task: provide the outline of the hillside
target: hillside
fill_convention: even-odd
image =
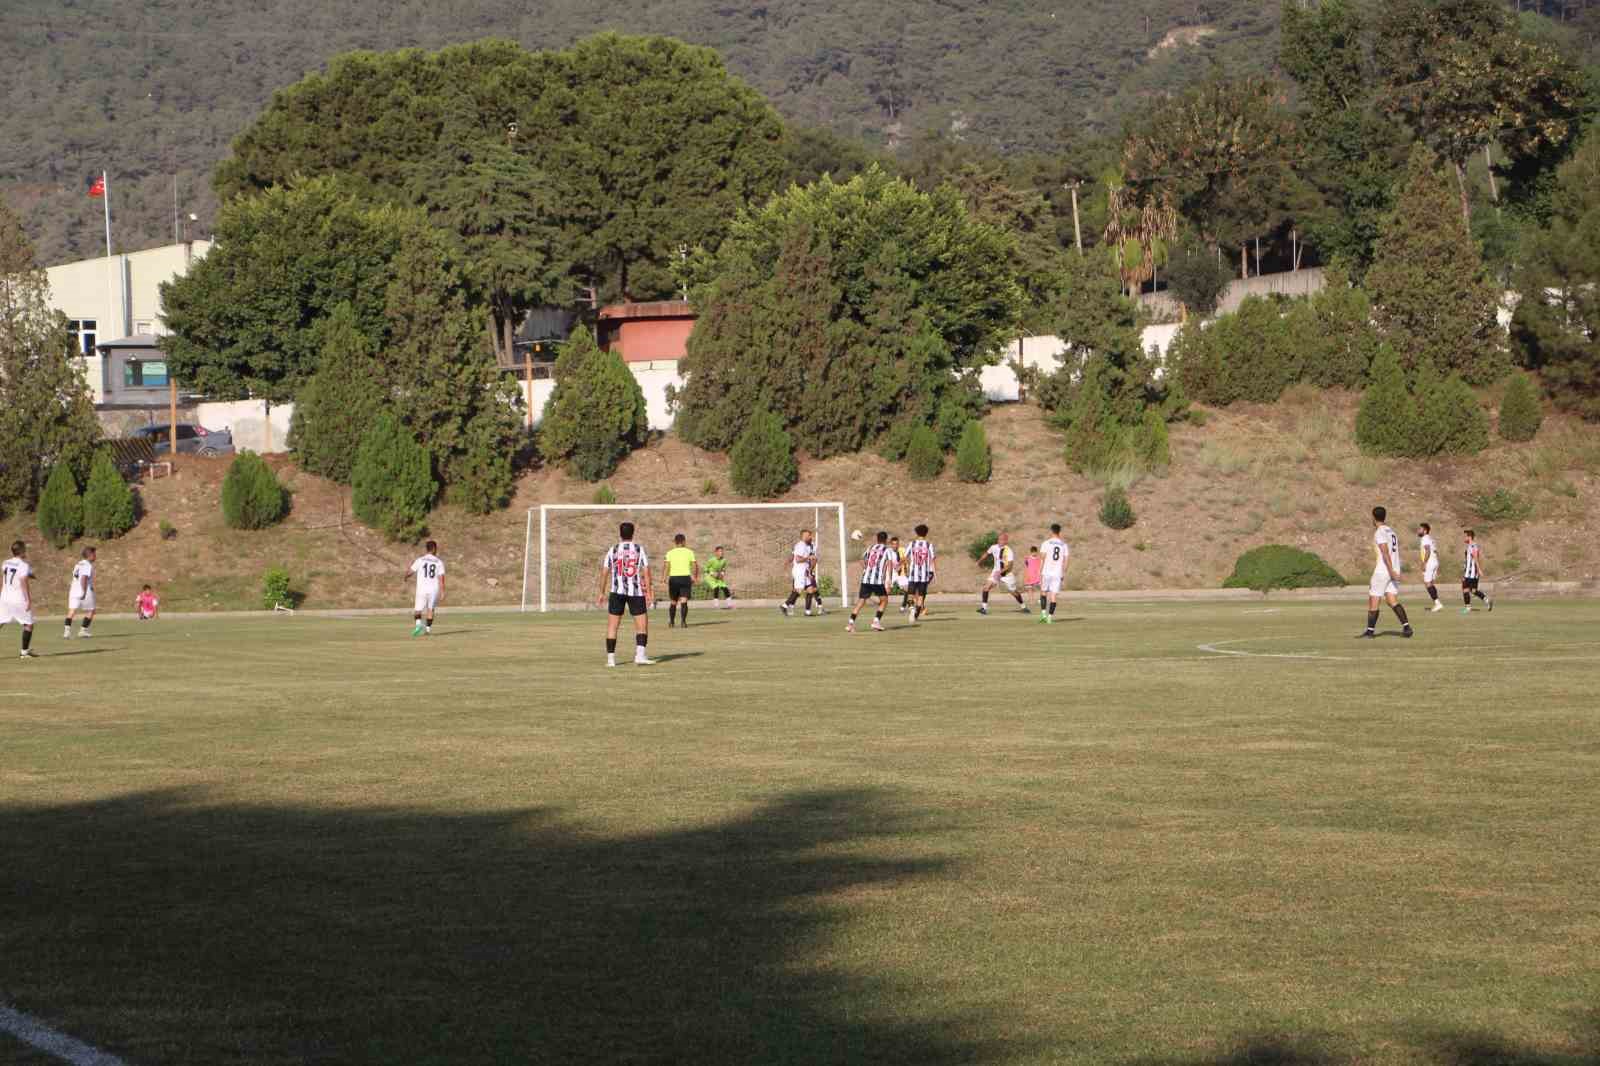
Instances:
[[[506,0],[469,0],[443,7],[417,2],[278,0],[175,5],[159,0],[16,0],[0,10],[0,193],[28,218],[30,235],[46,263],[99,254],[104,242],[99,203],[84,195],[92,174],[111,170],[115,242],[125,250],[172,239],[175,178],[180,211],[197,213],[204,233],[216,209],[208,177],[230,142],[272,96],[341,51],[428,47],[488,36],[510,37],[532,48],[559,47],[598,30],[668,34],[719,49],[732,69],[767,95],[787,118],[882,142],[925,128],[948,129],[976,142],[1011,149],[1048,149],[1066,126],[1106,127],[1141,94],[1181,85],[1213,58],[1235,68],[1265,69],[1275,60],[1277,3],[1174,0],[1003,0],[771,0],[743,5],[707,0],[556,0],[531,7]]]
[[[1576,422],[1549,417],[1537,440],[1520,446],[1499,442],[1471,461],[1364,460],[1350,443],[1355,398],[1296,390],[1279,406],[1212,412],[1205,424],[1175,429],[1173,465],[1165,477],[1141,479],[1129,491],[1139,522],[1124,532],[1110,531],[1096,521],[1100,486],[1064,471],[1057,436],[1042,424],[1036,407],[997,408],[986,421],[995,450],[995,480],[980,486],[959,484],[949,471],[932,484],[911,483],[900,466],[866,455],[806,463],[789,500],[845,500],[851,526],[909,534],[914,523],[927,520],[945,557],[938,591],[974,590],[980,574],[960,548],[991,527],[1010,527],[1024,551],[1052,520],[1062,520],[1074,553],[1069,586],[1092,589],[1217,587],[1243,550],[1278,541],[1315,550],[1346,575],[1363,579],[1371,566],[1367,512],[1376,501],[1387,504],[1404,534],[1418,521],[1432,521],[1445,556],[1444,582],[1456,578],[1458,530],[1469,523],[1481,529],[1491,574],[1593,581],[1600,576],[1600,443]],[[105,610],[124,610],[143,581],[158,585],[169,610],[257,608],[260,573],[270,564],[285,563],[310,607],[405,606],[410,596],[400,577],[414,550],[385,542],[349,519],[346,491],[275,460],[294,493],[294,512],[281,527],[257,534],[228,531],[216,501],[226,462],[189,459],[174,479],[151,482],[141,489],[146,516],[128,538],[102,545],[100,589]],[[450,566],[449,600],[457,604],[515,604],[519,597],[526,508],[542,503],[592,503],[595,487],[545,469],[524,476],[511,509],[482,519],[441,507],[430,525]],[[704,555],[718,541],[730,545],[735,587],[753,595],[774,591],[786,546],[810,513],[756,519],[641,514],[641,538],[658,553],[681,527]],[[622,502],[741,502],[726,493],[726,460],[667,437],[631,457],[609,484]],[[584,522],[568,518],[557,528],[551,577],[588,597],[593,564],[610,537],[614,514]],[[52,552],[25,519],[0,522],[0,540],[28,539],[48,622],[61,605],[75,551]],[[1497,488],[1512,489],[1533,504],[1532,518],[1521,524],[1488,524],[1473,510],[1472,494]],[[838,572],[832,538],[823,537],[825,574]],[[178,531],[169,542],[159,538],[162,519]],[[752,587],[758,574],[772,580],[767,589]]]

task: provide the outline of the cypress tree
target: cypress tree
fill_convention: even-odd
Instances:
[[[316,371],[297,395],[288,443],[301,469],[349,485],[355,455],[366,431],[384,404],[376,346],[362,329],[354,308],[348,302],[339,304],[321,326],[321,357]]]
[[[794,457],[793,437],[783,428],[782,420],[773,412],[758,410],[748,421],[745,429],[730,451],[730,483],[735,491],[747,497],[768,498],[780,495],[798,480],[798,467]]]
[[[38,500],[37,519],[41,533],[54,547],[63,548],[83,532],[83,502],[70,466],[63,462],[53,467]]]
[[[965,426],[956,450],[956,467],[958,479],[964,482],[975,483],[987,482],[991,476],[992,460],[984,426],[979,419],[971,419]]]
[[[906,461],[912,478],[918,480],[931,480],[937,477],[944,467],[945,455],[939,444],[938,436],[932,427],[925,424],[919,424],[912,432],[906,452]]]
[[[222,487],[221,504],[226,524],[232,529],[255,530],[265,528],[279,521],[287,511],[287,495],[272,470],[258,454],[242,450],[231,463]]]
[[[1500,436],[1509,441],[1527,441],[1533,439],[1539,430],[1543,416],[1537,391],[1527,373],[1517,372],[1511,376],[1500,404],[1498,430]]]
[[[96,455],[87,486],[83,495],[83,523],[85,532],[91,537],[112,538],[120,536],[134,527],[136,520],[136,501],[132,490],[119,473],[109,455],[102,451]]]
[[[1411,454],[1417,416],[1417,407],[1409,391],[1399,358],[1393,348],[1386,344],[1381,346],[1371,366],[1368,385],[1362,396],[1356,422],[1356,440],[1362,451],[1377,455],[1401,456]]]
[[[648,432],[647,408],[640,386],[619,353],[600,351],[588,330],[581,325],[574,330],[554,365],[556,385],[547,403],[540,429],[540,448],[547,459],[564,462],[569,473],[586,481],[599,481],[611,475],[625,456],[644,443]]]
[[[428,513],[437,492],[429,453],[391,412],[379,415],[363,439],[352,472],[352,509],[360,521],[395,541],[413,540],[422,533]]]

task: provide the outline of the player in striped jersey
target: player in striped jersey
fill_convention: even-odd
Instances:
[[[882,619],[889,599],[888,586],[900,564],[898,552],[888,546],[889,537],[887,531],[880,531],[876,536],[876,540],[863,555],[863,566],[857,601],[852,610],[846,629],[848,633],[854,633],[857,618],[862,608],[870,598],[878,602],[875,617],[871,625],[871,630],[883,631]]]
[[[902,601],[899,607],[899,613],[905,614],[910,605],[910,597],[909,582],[907,575],[908,565],[907,555],[901,544],[900,538],[896,535],[890,537],[889,546],[898,559],[897,567],[891,577],[890,589],[892,594],[894,590],[902,591]]]
[[[906,556],[908,591],[912,602],[910,610],[910,624],[915,625],[921,615],[926,614],[926,599],[929,587],[935,577],[937,552],[928,538],[929,528],[925,523],[915,526],[915,537],[907,547]]]
[[[1060,535],[1063,527],[1058,523],[1050,525],[1050,536],[1040,546],[1042,560],[1040,592],[1040,610],[1039,623],[1052,624],[1059,593],[1064,586],[1065,574],[1070,556],[1070,549]]]
[[[1386,600],[1403,626],[1403,636],[1408,638],[1414,635],[1405,608],[1399,601],[1399,582],[1402,566],[1398,535],[1386,522],[1386,508],[1379,506],[1373,509],[1375,568],[1369,582],[1369,596],[1366,628],[1360,636],[1366,639],[1375,638],[1380,604]]]
[[[1009,539],[1007,531],[999,531],[996,542],[985,553],[982,559],[992,559],[991,571],[981,590],[978,614],[988,615],[988,603],[991,590],[998,585],[1003,585],[1016,601],[1020,612],[1027,613],[1022,594],[1018,591],[1014,571],[1015,555],[1008,543]]]
[[[784,604],[780,605],[780,612],[786,617],[790,617],[794,606],[801,595],[805,595],[805,614],[810,617],[813,594],[815,590],[814,569],[816,554],[812,530],[801,530],[800,538],[791,549],[791,590]]]
[[[653,604],[653,592],[648,557],[643,547],[634,541],[635,528],[633,522],[622,522],[619,528],[620,540],[608,550],[602,560],[596,604],[606,604],[608,613],[606,644],[608,668],[616,665],[615,652],[621,620],[625,609],[633,616],[635,631],[635,665],[655,665],[647,656],[648,630],[648,611]]]
[[[1443,609],[1443,605],[1439,602],[1436,581],[1440,563],[1436,543],[1431,534],[1431,524],[1424,522],[1419,524],[1418,530],[1420,559],[1423,570],[1423,581],[1432,603],[1431,612],[1437,612]]]
[[[1493,611],[1493,600],[1480,590],[1479,586],[1482,575],[1482,563],[1481,546],[1476,542],[1474,529],[1467,529],[1463,531],[1465,539],[1462,586],[1463,606],[1462,614],[1471,613],[1471,600],[1474,595],[1484,602],[1487,610]]]

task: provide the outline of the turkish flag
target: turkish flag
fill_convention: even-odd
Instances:
[[[105,179],[103,174],[102,176],[96,177],[88,191],[88,195],[93,198],[98,198],[104,196],[105,192]]]

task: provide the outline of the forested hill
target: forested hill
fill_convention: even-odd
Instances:
[[[173,238],[173,177],[182,213],[196,212],[202,233],[215,212],[208,176],[231,142],[272,95],[342,51],[440,45],[487,36],[510,37],[532,48],[560,47],[597,30],[662,33],[718,48],[734,71],[765,93],[788,118],[883,142],[935,127],[1007,149],[1047,149],[1065,125],[1103,128],[1142,93],[1182,84],[1214,56],[1234,67],[1265,68],[1275,56],[1278,0],[591,0],[459,0],[455,3],[381,0],[9,0],[0,14],[0,192],[21,211],[46,262],[99,254],[104,244],[99,202],[85,196],[92,173],[111,171],[115,244],[131,249]]]

